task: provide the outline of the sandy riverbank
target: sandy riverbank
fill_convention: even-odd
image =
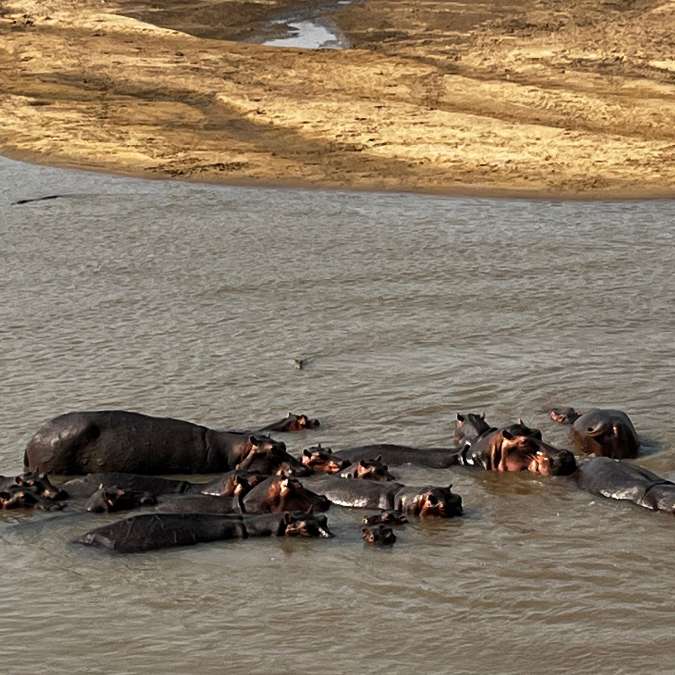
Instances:
[[[240,42],[262,32],[270,17],[294,5],[283,0],[203,2],[187,13],[179,0],[152,5],[124,0],[2,0],[0,7],[0,149],[9,155],[62,164],[155,176],[231,182],[256,182],[355,188],[594,197],[675,195],[675,3],[662,0],[595,2],[590,0],[526,1],[516,5],[376,0],[344,7],[332,17],[356,47],[346,51],[281,49]]]

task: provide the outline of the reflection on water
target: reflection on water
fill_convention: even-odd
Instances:
[[[325,25],[316,21],[299,21],[286,23],[291,34],[289,37],[268,40],[263,43],[268,46],[314,49],[326,48],[337,49],[347,48],[348,44],[345,37],[330,29]]]
[[[3,404],[0,408],[0,469],[19,471],[23,446],[42,420],[67,410],[118,407],[187,418],[214,426],[249,426],[297,410],[318,416],[323,427],[288,441],[293,452],[317,441],[338,446],[377,440],[431,445],[447,443],[450,420],[457,410],[483,410],[498,424],[522,416],[557,444],[566,436],[543,412],[552,403],[624,407],[653,448],[644,465],[668,475],[675,473],[673,314],[675,295],[674,201],[591,203],[433,198],[410,195],[234,188],[135,180],[31,166],[0,159],[0,333]],[[583,494],[567,479],[483,475],[466,470],[425,471],[402,467],[398,472],[407,483],[452,483],[468,507],[466,519],[406,525],[392,551],[367,550],[359,539],[359,516],[339,508],[328,514],[336,540],[228,542],[138,556],[113,557],[65,543],[100,519],[74,514],[0,515],[3,668],[9,673],[32,673],[44,663],[54,672],[160,672],[244,672],[345,672],[365,663],[369,672],[663,672],[675,658],[672,618],[672,518]],[[65,197],[11,207],[15,200],[55,194]],[[301,371],[289,359],[309,357]]]

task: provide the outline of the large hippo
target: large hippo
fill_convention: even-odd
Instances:
[[[350,448],[333,453],[337,460],[345,460],[350,464],[364,460],[368,460],[377,456],[381,456],[381,461],[388,465],[397,466],[409,464],[431,468],[447,468],[458,463],[457,455],[460,449],[454,448],[422,448],[387,443],[383,444],[372,444]]]
[[[550,418],[560,424],[571,424],[570,436],[576,448],[581,452],[620,459],[633,458],[637,456],[640,443],[636,430],[627,414],[620,410],[604,409],[593,409],[583,414],[579,413],[573,408],[556,408],[549,411]]]
[[[520,423],[505,428],[492,430],[482,435],[471,445],[466,445],[457,455],[457,464],[477,467],[488,471],[507,472],[514,472],[526,470],[532,473],[543,475],[570,475],[576,470],[576,462],[573,454],[569,450],[556,448],[541,440],[541,433],[537,430],[531,430]]]
[[[580,463],[576,478],[579,487],[594,494],[613,499],[630,501],[642,507],[650,509],[675,513],[675,483],[661,477],[637,465],[606,457],[594,457]]]
[[[336,505],[357,508],[392,510],[410,515],[421,516],[435,515],[447,518],[462,515],[462,501],[460,496],[452,492],[450,488],[432,486],[408,487],[396,482],[382,482],[362,480],[348,480],[328,475],[319,475],[308,479],[307,483],[313,491],[323,495]]]
[[[24,462],[29,469],[60,474],[82,474],[92,472],[112,471],[143,474],[200,473],[222,472],[235,468],[253,454],[257,459],[266,455],[268,464],[278,466],[283,462],[305,474],[308,470],[285,451],[285,445],[265,436],[213,430],[190,422],[169,418],[161,418],[128,411],[67,412],[47,422],[31,438],[25,451]]]
[[[254,516],[199,514],[164,514],[159,513],[137,515],[94,529],[77,538],[73,543],[102,547],[118,553],[135,553],[170,547],[193,545],[202,542],[263,536],[291,536],[332,537],[325,516],[305,513],[291,513],[269,514]]]

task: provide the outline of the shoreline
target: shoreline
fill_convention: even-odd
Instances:
[[[520,8],[487,9],[479,5],[430,1],[422,9],[392,0],[370,0],[338,9],[328,16],[349,39],[352,50],[301,50],[230,41],[270,30],[269,19],[294,7],[288,0],[268,0],[254,9],[239,0],[201,5],[197,13],[169,0],[159,10],[122,0],[102,6],[90,0],[9,0],[0,16],[0,153],[36,163],[154,179],[164,178],[214,184],[498,198],[609,201],[675,198],[675,60],[675,38],[658,33],[675,9],[662,0],[645,0],[638,10],[626,5],[597,12],[591,0],[563,0],[550,11],[529,0]]]
[[[422,197],[437,198],[526,201],[577,202],[601,203],[610,202],[669,201],[675,199],[675,190],[666,193],[636,191],[635,193],[607,194],[602,195],[583,193],[577,195],[550,193],[535,191],[484,188],[477,186],[472,186],[432,190],[416,189],[405,189],[311,184],[288,181],[266,181],[239,179],[221,180],[216,178],[172,177],[113,167],[81,165],[51,157],[36,154],[8,151],[0,147],[0,157],[10,160],[36,166],[106,175],[114,177],[153,181],[153,182],[170,181],[181,182],[198,185],[256,189],[318,191],[338,193],[342,192],[387,195],[410,195]]]

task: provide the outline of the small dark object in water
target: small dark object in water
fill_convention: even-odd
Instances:
[[[392,529],[382,525],[378,525],[378,526],[371,528],[363,526],[362,531],[362,539],[366,544],[385,546],[394,544],[397,538]]]

